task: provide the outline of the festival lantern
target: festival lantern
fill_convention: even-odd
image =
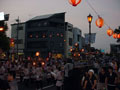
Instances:
[[[69,3],[73,6],[78,6],[76,5],[80,4],[81,0],[69,0]]]
[[[31,57],[29,55],[28,60],[31,60]]]
[[[114,32],[113,31],[113,30],[109,28],[107,31],[108,36],[112,36]]]
[[[14,77],[13,79],[13,75],[8,74],[7,79],[9,81],[13,81]]]
[[[49,58],[46,58],[46,61],[49,61]]]
[[[57,36],[59,36],[59,33],[57,33]]]
[[[33,37],[32,34],[28,37],[32,38]]]
[[[36,56],[39,56],[40,54],[40,52],[36,52]]]
[[[81,52],[84,52],[84,49],[81,49]]]
[[[71,48],[70,51],[71,52],[74,50]]]
[[[45,64],[45,62],[41,62],[41,65],[44,66]]]
[[[66,40],[63,41],[66,42]]]
[[[98,16],[98,18],[95,23],[96,23],[96,26],[100,28],[102,28],[103,24],[104,26],[104,21],[102,17]]]
[[[75,52],[74,54],[74,58],[76,56]]]
[[[118,35],[117,33],[117,38],[120,39],[120,32]]]
[[[77,55],[80,57],[80,54]]]
[[[33,62],[33,66],[36,66],[36,62]]]
[[[114,33],[113,36],[114,39],[118,38],[117,37],[117,33]]]

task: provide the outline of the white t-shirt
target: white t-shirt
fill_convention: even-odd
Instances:
[[[56,77],[57,83],[56,81],[56,86],[62,86],[63,84],[62,79],[63,81],[63,77],[61,71],[58,71],[56,75]]]
[[[68,72],[73,69],[73,64],[69,63],[65,64],[64,70],[65,72],[65,77],[68,77]]]

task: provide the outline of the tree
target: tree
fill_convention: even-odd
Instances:
[[[9,39],[6,34],[7,29],[8,31],[8,26],[6,22],[4,25],[4,31],[2,32],[0,32],[0,48],[4,51],[8,51],[10,48],[9,43]]]

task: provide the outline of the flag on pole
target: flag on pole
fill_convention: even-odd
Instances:
[[[90,43],[93,43],[91,44],[95,43],[96,35],[96,33],[91,33],[91,38]],[[89,33],[86,33],[85,36],[85,44],[89,44],[89,38],[90,40],[89,36]]]

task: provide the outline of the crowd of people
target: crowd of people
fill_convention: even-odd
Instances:
[[[34,84],[36,89],[37,90],[42,90],[45,85],[49,85],[54,84],[52,85],[56,86],[56,90],[116,90],[116,89],[120,90],[120,69],[119,64],[120,66],[119,60],[115,57],[104,56],[104,57],[97,58],[93,57],[89,59],[92,63],[88,63],[84,65],[77,64],[78,61],[74,61],[73,59],[60,59],[54,60],[56,59],[50,59],[43,64],[42,64],[39,62],[31,62],[27,60],[25,61],[20,61],[14,62],[8,61],[0,62],[0,90],[18,90],[18,83],[23,83],[26,87],[30,87],[30,83]]]

